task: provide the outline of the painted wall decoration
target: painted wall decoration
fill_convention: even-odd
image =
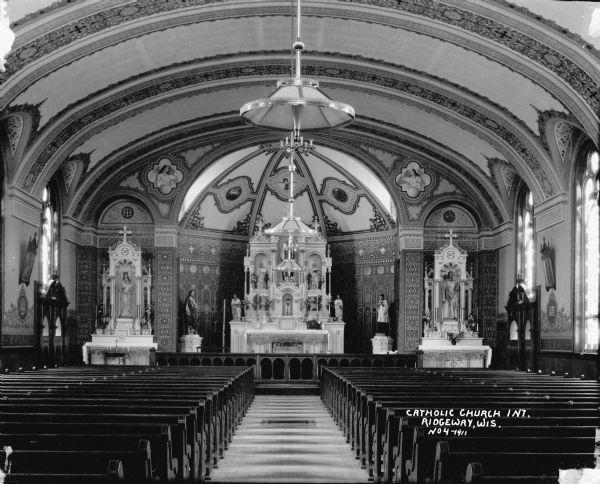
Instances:
[[[136,224],[152,224],[153,220],[151,215],[146,208],[136,203],[128,201],[118,201],[107,208],[100,218],[100,224],[120,225],[118,226]]]
[[[425,171],[416,161],[412,161],[395,177],[395,182],[408,197],[413,198],[417,198],[432,182],[432,177],[428,174]]]
[[[270,176],[267,182],[267,185],[276,196],[282,200],[286,201],[289,199],[290,181],[290,173],[288,168],[279,168],[274,174]],[[294,181],[293,194],[295,198],[301,193],[308,188],[308,183],[304,175],[297,170],[294,174]]]
[[[163,158],[157,162],[147,174],[147,178],[153,188],[157,189],[161,195],[168,195],[184,180],[184,173],[168,158]]]
[[[240,206],[247,201],[250,195],[252,195],[252,184],[250,179],[245,176],[237,177],[224,183],[217,188],[214,188],[208,191],[214,194],[214,199],[220,212],[229,212]]]
[[[333,178],[326,178],[323,182],[322,194],[330,204],[342,212],[346,214],[354,213],[358,205],[361,190],[353,187],[346,182]]]

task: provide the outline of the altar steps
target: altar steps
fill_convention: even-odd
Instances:
[[[211,477],[211,483],[335,483],[368,483],[368,473],[361,468],[344,436],[335,423],[319,396],[307,395],[257,395],[237,429],[232,441]]]
[[[256,395],[320,395],[320,389],[319,384],[312,381],[268,381],[260,382],[260,381],[255,384],[255,391]]]

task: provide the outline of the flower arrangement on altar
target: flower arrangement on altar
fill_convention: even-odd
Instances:
[[[258,278],[257,274],[253,273],[251,274],[250,275],[250,281],[254,289],[256,289],[257,288]]]
[[[448,339],[451,341],[452,345],[456,345],[458,341],[460,341],[464,336],[464,332],[461,331],[457,333],[449,332],[447,334]]]

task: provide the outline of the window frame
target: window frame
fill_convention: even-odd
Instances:
[[[588,241],[586,227],[586,220],[589,216],[585,206],[592,209],[592,214],[596,219],[596,245],[600,239],[600,210],[598,196],[598,191],[600,187],[600,169],[597,165],[595,173],[591,167],[591,158],[596,154],[598,160],[597,164],[600,165],[600,150],[588,145],[581,151],[577,161],[577,167],[572,185],[573,189],[573,221],[574,225],[573,236],[574,251],[573,290],[573,313],[575,350],[585,353],[597,353],[600,337],[600,299],[597,293],[600,288],[600,265],[596,263],[596,313],[587,314],[588,307],[586,294],[590,291],[587,280],[587,269],[591,265],[589,259],[586,255]],[[587,336],[589,320],[595,321],[596,327],[594,331],[595,344],[588,344]],[[585,196],[585,187],[587,183],[595,184],[590,203],[586,203]],[[597,258],[600,248],[596,247],[589,252]]]

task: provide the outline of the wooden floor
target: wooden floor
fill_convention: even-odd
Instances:
[[[219,468],[213,471],[212,482],[266,482],[289,483],[299,482],[340,483],[353,483],[368,482],[367,472],[360,468],[359,461],[355,459],[349,446],[318,396],[302,395],[257,395],[244,420],[238,428],[225,456],[219,463]]]

